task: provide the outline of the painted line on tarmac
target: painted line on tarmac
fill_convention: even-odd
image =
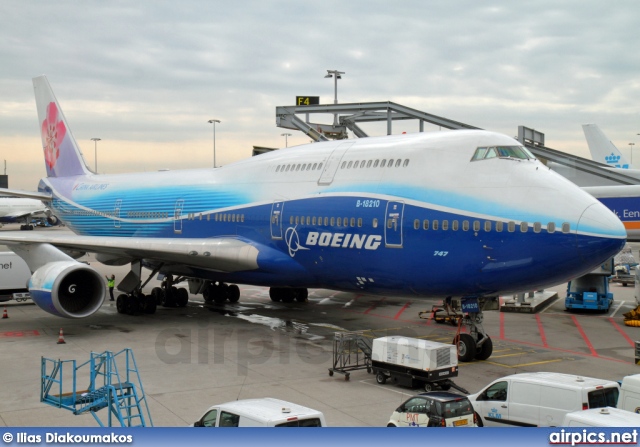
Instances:
[[[535,316],[538,328],[540,335],[540,337],[544,347],[548,347],[548,343],[547,342],[546,337],[542,323],[541,318],[538,313]]]
[[[580,324],[577,319],[575,315],[572,315],[571,318],[576,326],[579,332],[586,344],[591,353],[593,357],[599,357],[598,353],[597,352],[594,348],[585,332]]]
[[[512,369],[529,366],[546,364],[550,363],[559,362],[565,360],[560,358],[561,359],[555,359],[533,362],[516,364],[514,365],[510,365],[497,362],[487,361],[484,362],[486,363],[492,364],[494,365]]]
[[[411,305],[411,301],[408,301],[397,313],[394,317],[394,320],[398,320],[404,311]]]
[[[366,385],[375,386],[382,390],[383,390],[407,396],[413,396],[418,393],[407,393],[400,391],[392,389],[390,389],[382,385],[375,383],[371,383],[369,382],[375,379],[365,379],[358,382]]]
[[[376,309],[386,298],[387,297],[384,297],[379,300],[374,302],[364,313],[366,315],[370,313],[371,311]]]
[[[610,323],[611,323],[618,332],[623,336],[630,346],[635,347],[635,343],[617,323],[611,318],[609,318]]]
[[[625,301],[622,301],[614,310],[609,316],[609,318],[611,318],[615,316],[615,315],[622,306],[624,305]]]

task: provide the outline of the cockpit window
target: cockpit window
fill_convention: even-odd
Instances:
[[[536,159],[531,152],[523,146],[491,146],[489,147],[478,147],[475,152],[472,158],[472,161],[499,157],[500,158],[525,159]]]

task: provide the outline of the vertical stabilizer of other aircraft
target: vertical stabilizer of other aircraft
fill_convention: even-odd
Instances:
[[[602,163],[613,168],[628,169],[632,167],[628,160],[606,136],[596,124],[583,124],[583,129],[592,158],[594,161]]]

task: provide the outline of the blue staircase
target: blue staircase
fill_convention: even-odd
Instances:
[[[71,411],[77,415],[90,412],[100,426],[142,427],[153,426],[139,373],[132,350],[128,348],[116,353],[106,351],[99,353],[92,352],[90,360],[77,366],[75,360],[56,360],[41,357],[41,402]],[[103,409],[108,409],[105,415],[101,418],[97,413]],[[89,384],[85,387],[78,389],[78,382]]]

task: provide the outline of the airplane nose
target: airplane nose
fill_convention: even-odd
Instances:
[[[578,222],[577,233],[577,242],[579,251],[581,255],[586,262],[602,262],[618,253],[624,246],[626,242],[626,230],[619,218],[600,202],[596,202],[588,206],[582,214]]]

